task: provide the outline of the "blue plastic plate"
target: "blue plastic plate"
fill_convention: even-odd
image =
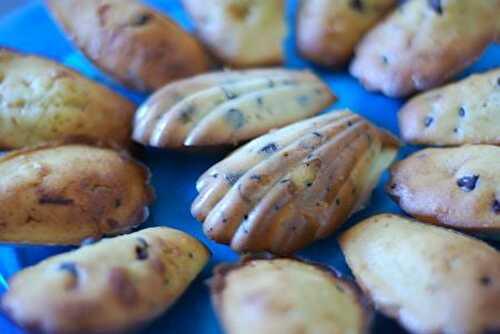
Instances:
[[[214,254],[208,266],[177,303],[166,313],[145,329],[141,333],[178,333],[182,334],[199,333],[222,333],[210,303],[208,290],[204,282],[211,274],[213,267],[222,262],[235,262],[239,257],[227,247],[210,241],[203,235],[200,223],[191,217],[189,207],[196,194],[194,185],[198,176],[214,163],[224,157],[227,152],[205,154],[201,153],[184,153],[148,149],[141,158],[151,168],[157,195],[156,203],[151,207],[151,216],[144,226],[165,225],[185,231],[203,241]],[[0,21],[0,44],[27,52],[43,55],[64,63],[124,94],[138,104],[146,97],[124,89],[99,72],[79,53],[71,46],[51,20],[40,1],[18,11]],[[332,108],[348,107],[394,133],[398,134],[396,113],[404,101],[366,92],[345,70],[333,72],[314,67],[298,57],[294,48],[293,30],[296,1],[290,1],[287,10],[291,34],[286,42],[287,56],[286,66],[292,68],[311,67],[327,82],[340,99]],[[0,249],[0,294],[8,288],[7,280],[16,272],[49,256],[70,249],[69,247],[43,247],[2,245]],[[350,275],[336,241],[336,234],[329,238],[315,243],[299,253],[300,256],[332,266],[344,273]],[[383,185],[388,178],[385,173],[367,208],[353,216],[344,228],[366,217],[379,213],[388,212],[401,213],[400,209],[383,193]],[[176,0],[148,0],[149,4],[173,18],[188,30],[192,29],[191,23]],[[500,66],[500,45],[492,45],[479,60],[464,72],[461,76]],[[374,333],[396,333],[403,332],[395,322],[377,314],[374,326]],[[24,333],[4,317],[0,315],[0,333]],[[400,158],[414,151],[415,147],[404,147],[400,153]]]

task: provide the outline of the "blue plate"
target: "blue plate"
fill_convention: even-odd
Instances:
[[[203,235],[200,223],[191,217],[189,207],[196,194],[194,185],[198,176],[214,163],[224,157],[227,152],[205,154],[201,153],[184,153],[147,149],[140,158],[152,169],[154,187],[157,193],[157,200],[151,209],[151,216],[144,226],[165,225],[185,231],[203,241],[214,254],[208,266],[177,303],[166,313],[145,329],[141,333],[215,333],[222,333],[210,303],[208,290],[203,281],[211,276],[213,267],[222,262],[235,262],[239,257],[227,247],[210,241]],[[43,55],[63,63],[109,86],[138,103],[144,100],[146,96],[135,93],[120,86],[95,69],[84,57],[71,46],[51,20],[41,2],[36,2],[5,18],[0,23],[0,45],[7,46],[27,52]],[[294,38],[293,33],[286,41],[287,57],[286,66],[292,68],[311,68],[327,82],[340,99],[333,107],[338,108],[348,107],[394,133],[398,134],[396,113],[404,101],[367,92],[344,70],[334,72],[315,67],[298,57],[294,48]],[[10,246],[0,246],[0,293],[4,292],[7,287],[7,280],[16,272],[49,256],[71,249],[67,247]],[[350,275],[334,236],[315,243],[298,254],[303,257],[333,266],[345,274]],[[397,206],[384,194],[383,187],[388,177],[386,172],[374,192],[369,206],[352,217],[343,228],[366,217],[379,213],[388,212],[401,213]],[[192,30],[192,26],[177,0],[148,0],[147,3],[172,17],[186,29]],[[500,66],[500,45],[491,45],[479,60],[462,73],[459,77]],[[386,333],[404,332],[395,322],[377,314],[373,332]],[[0,316],[0,333],[24,333],[4,317]],[[294,14],[297,3],[290,0],[286,11],[290,26],[294,27]],[[416,147],[404,147],[399,154],[401,158],[414,151]]]

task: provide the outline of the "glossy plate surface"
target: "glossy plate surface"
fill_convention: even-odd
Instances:
[[[151,209],[151,216],[143,226],[164,225],[180,229],[202,240],[213,252],[212,260],[199,277],[170,311],[144,329],[141,333],[178,333],[182,334],[203,333],[213,334],[221,332],[210,303],[208,289],[203,282],[211,276],[212,268],[221,262],[236,261],[238,257],[227,247],[207,240],[202,233],[201,224],[191,217],[189,210],[191,202],[196,196],[195,183],[198,176],[214,163],[223,158],[229,152],[209,153],[187,153],[147,149],[140,158],[152,169],[153,181],[158,199]],[[89,76],[110,86],[139,104],[146,97],[120,87],[95,69],[86,59],[71,46],[51,20],[40,0],[0,20],[0,45],[14,48],[27,52],[43,55],[66,64]],[[287,57],[286,66],[292,68],[312,67],[329,84],[340,99],[333,107],[337,108],[348,107],[366,117],[376,124],[398,134],[396,113],[404,101],[366,92],[345,70],[333,72],[314,67],[298,57],[294,48],[294,37],[293,32],[286,41]],[[71,248],[65,247],[40,247],[0,245],[0,294],[8,287],[6,281],[17,271],[27,266],[34,264],[48,256]],[[297,255],[332,266],[350,276],[334,236],[315,243]],[[366,217],[379,213],[388,212],[402,213],[397,207],[383,192],[383,185],[387,179],[387,171],[375,191],[367,208],[353,216],[343,228]],[[148,0],[147,3],[170,16],[190,31],[192,26],[177,0]],[[500,45],[491,45],[484,55],[459,77],[500,66]],[[374,325],[374,333],[404,333],[394,321],[378,315]],[[0,314],[0,333],[24,333]],[[287,16],[292,33],[297,2],[289,1]],[[400,154],[399,159],[414,151],[416,147],[405,147]],[[499,248],[500,242],[494,245]]]

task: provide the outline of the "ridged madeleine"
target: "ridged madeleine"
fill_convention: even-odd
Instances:
[[[68,144],[59,146],[47,146],[15,151],[0,158],[0,242],[40,244],[79,244],[83,239],[100,237],[124,232],[143,222],[147,215],[147,206],[152,202],[152,190],[148,184],[149,174],[146,168],[123,153],[107,149],[75,144]]]
[[[174,80],[190,76],[207,71],[211,66],[211,61],[201,45],[197,40],[166,16],[144,5],[138,0],[45,0],[54,17],[75,44],[100,68],[122,83],[134,89],[142,91],[153,91]]]
[[[209,252],[199,241],[180,231],[164,227],[155,227],[127,235],[104,240],[68,253],[51,257],[16,274],[9,282],[9,291],[2,297],[1,306],[4,312],[16,323],[30,332],[43,333],[87,334],[94,333],[122,333],[135,329],[164,312],[176,301],[202,269],[210,256]]]
[[[348,264],[362,289],[371,297],[376,308],[386,315],[397,319],[411,333],[498,333],[500,329],[500,253],[484,242],[444,228],[416,222],[396,215],[383,214],[368,219],[356,225],[341,236],[340,243]]]
[[[282,126],[318,113],[334,101],[335,97],[324,83],[316,76],[308,71],[298,71],[276,68],[241,71],[225,71],[210,73],[171,83],[158,91],[140,107],[135,116],[133,135],[134,140],[143,144],[158,147],[166,147],[232,145],[264,133],[273,128]]]
[[[500,237],[500,147],[488,145],[468,145],[456,148],[437,148],[421,150],[391,167],[391,178],[386,188],[387,192],[401,207],[404,211],[422,221],[460,229],[469,232],[474,232],[495,237]]]
[[[213,0],[209,1],[197,0],[182,0],[184,7],[193,20],[199,37],[212,52],[225,64],[236,67],[248,67],[278,65],[283,62],[284,54],[283,46],[287,31],[285,19],[285,0]]]
[[[208,237],[220,243],[230,244],[233,249],[239,251],[268,251],[278,254],[292,253],[317,239],[327,237],[354,212],[362,207],[368,199],[382,172],[393,160],[397,152],[399,143],[394,137],[370,124],[367,120],[348,111],[336,111],[293,124],[255,139],[212,167],[199,178],[197,185],[199,193],[192,206],[192,214],[203,223],[204,231]]]
[[[210,282],[213,303],[227,334],[264,334],[287,333],[321,334],[342,333],[360,334],[368,332],[371,320],[371,311],[359,293],[358,289],[349,282],[341,278],[331,269],[288,258],[251,259],[235,265],[225,265],[219,266]]]
[[[404,140],[414,144],[422,144],[444,146],[450,146],[468,144],[489,144],[500,145],[500,68],[480,74],[473,75],[461,81],[419,95],[410,100],[401,110],[398,115],[401,134]]]
[[[85,78],[76,72],[70,69],[44,58],[32,55],[27,55],[0,48],[0,149],[11,149],[34,145],[57,140],[65,140],[73,138],[85,138],[114,145],[125,146],[129,143],[135,105],[105,87]]]

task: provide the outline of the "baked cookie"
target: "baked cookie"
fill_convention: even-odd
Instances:
[[[461,81],[420,95],[410,100],[401,110],[399,114],[399,121],[400,129],[403,139],[414,144],[423,144],[444,146],[468,144],[493,144],[500,145],[500,69],[477,75],[473,75]]]
[[[46,0],[55,18],[76,45],[100,68],[122,83],[134,89],[144,91],[152,91],[173,80],[194,75],[208,70],[211,66],[209,57],[195,38],[183,30],[174,22],[167,17],[135,0]]]
[[[497,333],[500,328],[500,253],[492,247],[481,241],[450,230],[409,220],[395,215],[383,214],[368,219],[356,225],[340,237],[340,244],[348,264],[358,283],[371,298],[377,309],[386,315],[397,319],[410,333]]]
[[[55,140],[66,140],[72,138],[86,138],[115,145],[125,146],[130,143],[131,124],[135,108],[133,104],[103,86],[87,79],[76,72],[49,60],[36,56],[20,54],[16,52],[0,48],[0,149],[10,149],[33,145]]]
[[[367,333],[370,326],[372,312],[367,308],[365,301],[351,283],[339,277],[337,273],[330,269],[288,258],[278,259],[254,259],[230,266],[220,266],[216,268],[215,275],[210,282],[213,303],[227,334],[249,334],[302,333],[307,334],[354,333]]]
[[[334,101],[335,97],[327,86],[319,78],[309,71],[295,71],[278,68],[272,69],[237,71],[224,71],[201,75],[169,84],[157,92],[141,106],[135,116],[133,135],[134,140],[145,145],[175,148],[187,146],[233,145],[264,133],[273,128],[282,126],[318,113]]]
[[[286,33],[284,0],[213,0],[209,1],[197,0],[182,0],[183,5],[194,21],[199,37],[214,54],[227,65],[238,67],[250,67],[282,64],[284,56],[283,45]]]
[[[133,329],[158,316],[171,306],[182,294],[208,261],[209,252],[199,241],[180,231],[164,227],[155,227],[127,235],[101,241],[71,252],[49,258],[16,274],[10,281],[9,291],[2,298],[1,305],[4,312],[16,323],[30,332],[43,333],[101,333],[122,333],[127,330]]]
[[[426,149],[418,152],[406,159],[395,164],[391,169],[391,178],[387,186],[386,190],[400,206],[403,210],[422,221],[462,229],[466,231],[483,233],[495,236],[500,236],[500,147],[484,145],[473,145],[456,148]]]
[[[398,0],[302,0],[298,11],[296,41],[298,50],[302,56],[318,64],[326,66],[341,66],[348,62],[352,55],[355,47],[364,34],[396,6]]]
[[[199,194],[192,206],[192,214],[203,223],[204,232],[210,238],[220,243],[230,244],[233,249],[240,252],[255,251],[269,251],[276,254],[287,254],[295,252],[317,239],[327,237],[354,212],[362,208],[378,181],[379,176],[395,157],[399,144],[396,139],[387,133],[378,129],[361,117],[348,111],[336,111],[293,124],[255,139],[212,167],[199,178],[197,185]]]
[[[47,146],[15,151],[0,158],[0,242],[40,244],[79,244],[82,240],[90,237],[95,238],[122,233],[143,222],[147,215],[147,206],[153,201],[152,190],[148,184],[149,176],[147,169],[124,154],[112,150],[76,144],[70,144],[59,146]]]
[[[368,33],[357,47],[356,56],[350,68],[351,74],[359,79],[366,89],[383,92],[386,96],[399,97],[410,94],[415,91],[426,90],[441,84],[475,60],[496,37],[496,21],[500,11],[500,1],[496,0],[409,0],[400,5],[399,9]]]

